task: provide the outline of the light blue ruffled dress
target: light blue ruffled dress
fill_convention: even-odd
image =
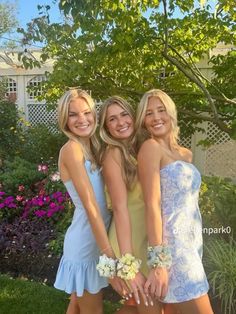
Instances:
[[[96,269],[99,258],[100,252],[98,247],[89,222],[86,211],[71,180],[67,181],[65,185],[75,207],[73,218],[71,224],[66,232],[64,241],[63,256],[61,258],[54,285],[55,288],[62,290],[70,294],[76,292],[77,296],[82,296],[85,290],[93,294],[97,293],[104,287],[108,286],[107,280],[105,277],[101,277]],[[109,228],[110,218],[110,214],[107,210],[104,192],[104,186],[101,174],[99,170],[91,171],[91,162],[86,159],[85,164],[86,170],[94,190],[95,196],[101,212],[106,228]]]
[[[199,172],[193,164],[181,160],[170,163],[160,170],[161,192],[161,204],[163,219],[163,239],[170,245],[173,260],[169,275],[169,283],[168,292],[163,302],[166,303],[177,303],[197,298],[207,293],[209,289],[208,283],[202,263],[202,250],[203,246],[202,237],[202,220],[198,205],[199,191],[201,183],[201,177]]]

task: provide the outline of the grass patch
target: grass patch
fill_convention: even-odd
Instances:
[[[12,279],[8,276],[4,275],[0,275],[0,313],[3,314],[64,314],[67,308],[69,300],[68,294],[57,290],[55,288],[44,285],[40,283],[35,282],[22,279]],[[117,303],[115,304],[108,301],[104,301],[104,314],[113,314],[118,307]]]

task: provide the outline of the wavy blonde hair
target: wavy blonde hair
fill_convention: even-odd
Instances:
[[[82,148],[84,155],[85,159],[91,160],[93,171],[97,167],[98,163],[97,157],[100,150],[100,145],[96,135],[97,122],[97,118],[96,113],[95,104],[93,100],[89,94],[83,90],[75,88],[72,88],[64,93],[64,95],[60,99],[58,105],[58,123],[61,130],[69,139],[79,142]],[[69,114],[69,106],[72,101],[79,98],[85,100],[92,112],[95,122],[94,127],[90,135],[90,148],[86,147],[80,139],[80,137],[71,132],[67,125]]]
[[[178,146],[178,141],[179,129],[177,121],[177,113],[176,106],[173,100],[166,93],[161,90],[157,89],[153,89],[146,92],[141,99],[139,104],[137,108],[135,128],[137,137],[138,137],[139,147],[142,143],[142,142],[151,137],[150,133],[146,130],[144,123],[148,102],[151,97],[155,97],[159,98],[163,105],[165,106],[167,114],[170,116],[171,120],[171,147],[174,147],[173,148]]]
[[[133,109],[126,100],[118,96],[112,96],[105,101],[101,107],[99,123],[99,131],[101,139],[104,143],[101,150],[100,155],[100,162],[102,163],[105,152],[108,147],[116,147],[120,150],[121,154],[122,162],[122,168],[124,172],[124,180],[128,189],[130,189],[136,177],[137,173],[136,161],[135,146],[134,142],[135,142],[134,136],[130,137],[127,142],[124,142],[111,136],[106,125],[106,121],[107,111],[110,106],[115,104],[127,111],[130,116],[133,120],[135,115]]]

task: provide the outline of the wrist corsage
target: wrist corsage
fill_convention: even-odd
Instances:
[[[165,245],[158,245],[156,246],[149,246],[148,248],[147,255],[147,262],[148,266],[152,268],[161,267],[169,269],[170,268],[172,263],[172,259],[171,252],[169,246]]]
[[[136,275],[139,271],[141,264],[141,260],[136,258],[132,255],[128,253],[127,253],[123,255],[118,259],[117,268],[117,276],[123,279],[128,280],[134,279]]]
[[[99,257],[99,261],[96,267],[96,268],[98,271],[100,276],[104,277],[113,278],[116,274],[116,268],[117,260],[113,259],[114,258],[110,258],[106,255],[104,254]]]

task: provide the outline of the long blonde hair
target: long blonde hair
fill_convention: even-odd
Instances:
[[[100,113],[99,126],[99,130],[100,136],[104,143],[101,150],[100,157],[100,162],[102,163],[105,152],[108,147],[116,147],[120,150],[122,158],[122,168],[124,171],[124,180],[128,189],[130,189],[136,177],[136,156],[134,148],[134,136],[130,137],[127,142],[124,142],[111,136],[106,126],[106,118],[108,107],[115,104],[127,111],[131,118],[134,120],[134,113],[133,109],[129,104],[129,103],[122,98],[118,96],[112,96],[105,101],[102,106]]]
[[[177,113],[176,106],[174,102],[166,93],[161,90],[157,89],[153,89],[146,92],[141,99],[139,104],[137,108],[135,128],[137,137],[138,137],[139,147],[143,141],[151,137],[151,136],[146,129],[144,123],[148,102],[151,97],[158,97],[162,103],[165,107],[168,115],[170,116],[171,120],[171,147],[174,147],[173,148],[178,146],[178,140],[179,128],[177,122]]]
[[[89,94],[83,90],[75,88],[67,91],[64,94],[60,99],[58,105],[58,120],[59,126],[61,130],[68,138],[80,143],[84,154],[85,159],[89,159],[92,164],[92,169],[95,169],[97,167],[98,161],[97,157],[100,150],[100,145],[96,135],[97,122],[97,118],[96,113],[95,104],[93,100]],[[79,136],[74,135],[70,130],[67,125],[69,114],[69,106],[72,101],[79,98],[85,100],[92,112],[95,122],[94,127],[90,135],[90,148],[84,145]]]

